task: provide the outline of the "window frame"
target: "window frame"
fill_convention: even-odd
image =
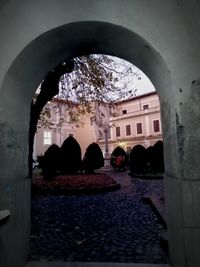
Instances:
[[[93,126],[94,124],[94,118],[92,116],[90,119],[90,126]]]
[[[131,134],[131,125],[129,124],[127,125],[126,126],[126,136],[130,136]]]
[[[120,127],[121,126],[116,126],[116,137],[120,137],[121,136]]]
[[[144,106],[143,104],[143,110],[148,110],[149,108],[149,104],[145,104]]]
[[[153,121],[153,129],[154,133],[156,133],[160,132],[160,120],[158,119],[154,120]],[[155,123],[157,123],[158,121],[158,126],[157,124],[158,130],[156,130],[156,126]]]
[[[43,145],[51,145],[52,143],[52,132],[48,130],[44,130],[43,133]]]
[[[143,127],[142,122],[138,122],[137,124],[136,122],[137,135],[139,135],[143,133]],[[141,128],[139,128],[139,125],[141,125]],[[140,131],[139,132],[139,130],[140,130]]]

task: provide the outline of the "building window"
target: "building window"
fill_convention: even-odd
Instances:
[[[147,104],[145,105],[143,105],[143,110],[145,110],[149,109],[149,105]]]
[[[142,123],[138,123],[136,124],[137,130],[137,134],[142,134]]]
[[[116,137],[120,137],[120,127],[116,127]]]
[[[131,135],[131,126],[130,125],[126,125],[126,135],[129,136]]]
[[[44,145],[51,145],[52,143],[52,133],[49,131],[44,131]]]
[[[122,114],[127,114],[127,110],[122,110]]]
[[[153,123],[154,132],[159,132],[160,130],[159,120],[154,120]]]
[[[90,118],[90,126],[93,126],[94,120],[94,118]]]

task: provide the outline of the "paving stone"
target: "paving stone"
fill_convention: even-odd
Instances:
[[[165,255],[160,246],[159,237],[162,231],[162,227],[150,207],[141,200],[143,196],[151,195],[163,197],[163,184],[161,180],[146,180],[134,179],[125,172],[118,173],[110,172],[110,174],[121,183],[121,190],[93,195],[86,195],[40,196],[34,195],[32,198],[32,222],[30,243],[31,251],[30,259],[35,260],[42,259],[51,260],[56,259],[68,261],[84,261],[127,262],[156,263],[169,263],[168,255]]]

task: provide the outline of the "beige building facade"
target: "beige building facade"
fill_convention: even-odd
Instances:
[[[75,135],[75,127],[68,122],[68,110],[67,105],[68,107],[67,101],[61,100],[63,101],[58,101],[54,98],[53,100],[47,103],[44,108],[42,112],[43,114],[43,119],[39,120],[37,127],[37,131],[34,138],[33,157],[33,159],[37,159],[37,156],[39,156],[43,155],[50,145],[55,144],[59,146],[61,146],[64,140],[70,135]]]
[[[43,120],[38,121],[37,131],[35,135],[34,141],[33,158],[37,160],[37,156],[43,155],[50,145],[55,144],[60,147],[66,138],[71,135],[77,140],[81,147],[82,155],[83,156],[88,145],[93,142],[96,142],[97,138],[96,132],[96,128],[93,123],[91,123],[92,119],[86,115],[82,117],[81,121],[78,124],[70,122],[68,113],[69,109],[68,106],[68,102],[64,100],[60,100],[59,102],[55,99],[51,100],[53,101],[48,102],[43,111],[47,113],[46,119],[43,115]],[[74,105],[74,113],[77,113],[76,105]]]
[[[159,140],[162,140],[162,133],[160,115],[160,106],[157,93],[153,92],[139,96],[126,100],[117,102],[116,107],[115,116],[112,117],[105,105],[99,105],[98,103],[94,103],[96,112],[94,116],[84,116],[82,123],[84,124],[78,127],[70,122],[65,115],[65,120],[59,127],[59,118],[60,114],[67,114],[67,104],[64,100],[61,106],[59,102],[59,109],[56,101],[49,102],[45,107],[49,113],[49,127],[44,127],[39,123],[35,137],[34,148],[34,159],[36,159],[38,155],[43,155],[44,153],[51,144],[56,144],[60,147],[63,142],[69,135],[73,135],[75,139],[79,142],[83,156],[88,145],[93,142],[97,142],[105,155],[105,129],[109,129],[108,138],[108,149],[109,153],[112,153],[113,149],[118,146],[122,146],[127,152],[130,152],[131,148],[138,144],[140,144],[146,147],[153,145]]]
[[[118,116],[110,118],[111,132],[111,137],[109,141],[109,150],[111,153],[116,146],[122,146],[128,153],[135,145],[140,144],[146,147],[153,145],[159,140],[162,140],[162,132],[160,114],[160,105],[158,95],[154,92],[143,95],[126,100],[117,103]]]

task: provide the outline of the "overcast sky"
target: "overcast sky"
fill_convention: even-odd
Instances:
[[[118,78],[118,82],[116,82],[116,86],[119,88],[126,88],[128,92],[130,89],[135,92],[134,95],[136,96],[145,94],[150,92],[155,91],[155,89],[153,85],[147,76],[139,69],[136,66],[129,62],[120,58],[111,56],[106,56],[109,57],[113,60],[113,63],[106,65],[106,63],[102,63],[106,66],[107,66],[117,72],[113,71],[113,75]],[[40,89],[39,87],[36,92],[39,93]],[[121,73],[126,74],[121,76],[119,73]],[[97,57],[100,55],[94,55],[93,56]],[[128,97],[124,96],[124,100]],[[72,81],[74,78],[74,76],[72,76]]]
[[[148,93],[154,91],[155,91],[155,89],[153,85],[147,76],[139,69],[134,65],[131,63],[125,60],[115,57],[111,57],[116,63],[115,67],[118,72],[119,72],[125,68],[131,68],[133,74],[128,75],[127,78],[124,79],[125,81],[126,79],[130,82],[128,82],[129,85],[127,89],[137,89],[135,93],[136,96]],[[137,75],[134,75],[134,73],[137,73]],[[140,79],[137,78],[140,77]]]
[[[140,72],[141,80],[135,79],[134,80],[134,84],[137,89],[136,94],[136,95],[140,95],[145,94],[150,92],[155,91],[155,88],[147,76],[141,71]]]

